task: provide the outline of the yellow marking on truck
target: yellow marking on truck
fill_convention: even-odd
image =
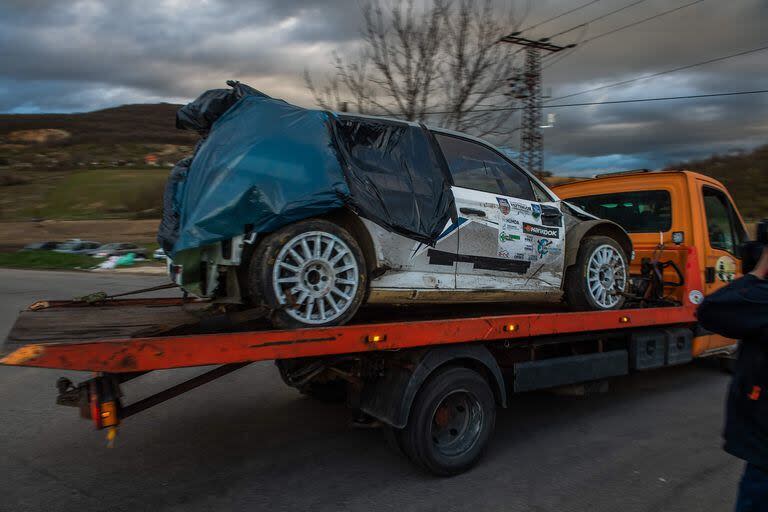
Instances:
[[[0,364],[11,365],[22,365],[29,361],[37,358],[43,353],[45,349],[43,345],[31,344],[22,347],[18,349],[6,356],[0,359]]]

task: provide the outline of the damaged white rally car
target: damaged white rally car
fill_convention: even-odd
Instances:
[[[346,125],[406,124],[430,140],[432,149],[447,169],[448,196],[452,196],[451,216],[432,244],[399,234],[349,208],[336,208],[286,224],[270,232],[246,232],[196,249],[192,253],[201,266],[174,258],[170,266],[175,281],[194,293],[225,302],[261,304],[270,308],[272,324],[278,327],[327,326],[347,323],[363,303],[550,302],[564,300],[575,310],[603,310],[621,308],[628,283],[632,244],[626,232],[615,223],[597,218],[562,201],[539,180],[512,161],[491,144],[464,134],[410,123],[343,114]],[[357,148],[358,156],[367,154],[365,149]]]

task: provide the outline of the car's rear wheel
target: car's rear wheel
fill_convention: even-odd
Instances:
[[[622,307],[626,299],[625,294],[628,281],[628,267],[626,255],[618,242],[607,236],[590,236],[582,239],[579,249],[576,263],[567,270],[565,289],[566,299],[571,307],[578,310],[605,310],[618,309]]]
[[[350,320],[364,300],[367,284],[367,275],[365,262],[361,249],[355,240],[344,228],[324,220],[308,220],[287,226],[268,236],[259,244],[252,256],[247,279],[248,295],[252,298],[258,298],[272,310],[271,319],[274,326],[285,328],[330,326],[343,324]]]

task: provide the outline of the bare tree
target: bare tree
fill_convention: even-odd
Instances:
[[[514,74],[514,53],[510,45],[498,44],[499,38],[517,29],[512,14],[498,15],[489,0],[482,2],[462,0],[456,5],[440,0],[434,0],[422,10],[415,8],[413,0],[396,0],[384,9],[380,0],[375,0],[363,7],[362,45],[355,57],[342,58],[338,53],[331,57],[336,71],[324,86],[318,87],[306,71],[305,80],[317,103],[324,108],[342,110],[351,109],[361,113],[387,115],[408,120],[429,121],[450,128],[482,135],[509,133],[510,111],[493,111],[494,107],[510,107],[512,99],[504,94],[507,89],[507,79]]]
[[[446,99],[446,110],[450,112],[443,119],[444,126],[458,130],[476,133],[482,135],[509,133],[508,121],[512,111],[493,111],[494,107],[511,107],[512,97],[507,95],[509,78],[514,74],[514,51],[507,44],[498,44],[501,37],[515,30],[511,17],[497,17],[489,0],[481,4],[470,0],[462,0],[455,12],[445,18],[446,22],[444,42],[445,72],[441,74],[441,91]]]

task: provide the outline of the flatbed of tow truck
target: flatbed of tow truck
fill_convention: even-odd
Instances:
[[[394,443],[416,463],[437,474],[454,474],[468,469],[481,454],[488,437],[476,441],[484,446],[467,447],[467,456],[452,456],[433,451],[439,432],[447,431],[447,442],[457,442],[458,423],[493,422],[495,406],[505,407],[507,393],[596,381],[638,370],[687,362],[704,351],[696,347],[696,307],[701,298],[701,276],[694,247],[678,248],[680,261],[684,261],[683,281],[675,295],[680,299],[663,307],[637,307],[624,310],[573,312],[558,306],[527,308],[508,306],[502,311],[479,305],[451,309],[389,308],[362,312],[351,326],[270,331],[254,317],[213,314],[210,303],[178,298],[140,299],[105,299],[92,302],[39,301],[21,313],[7,340],[0,364],[95,372],[95,377],[77,386],[65,379],[59,382],[59,404],[80,407],[82,417],[90,418],[97,428],[107,428],[112,439],[121,420],[255,361],[276,360],[284,381],[309,394],[317,394],[340,382],[346,387],[346,402],[383,423]],[[120,385],[149,371],[207,365],[221,365],[207,373],[134,404],[121,404]],[[439,392],[447,396],[467,396],[478,400],[450,405],[449,410],[424,398]],[[492,397],[490,406],[482,394]]]

